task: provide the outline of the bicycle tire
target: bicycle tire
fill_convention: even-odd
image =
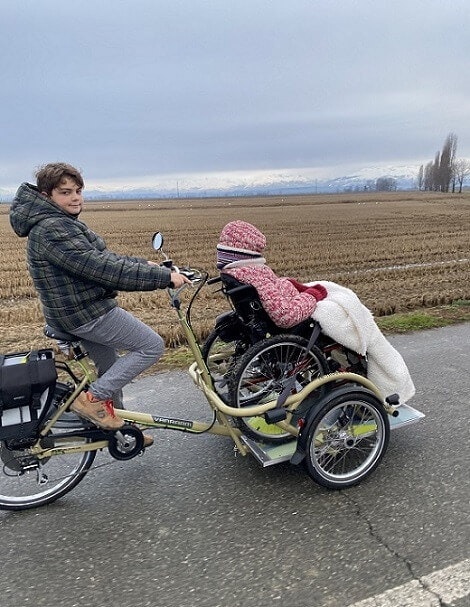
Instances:
[[[90,451],[57,455],[41,460],[31,454],[28,444],[23,447],[10,440],[0,442],[0,510],[23,510],[42,506],[53,502],[72,490],[81,482],[92,465],[96,455],[96,451]],[[43,439],[46,447],[57,446],[60,442],[60,436],[69,429],[57,426],[52,428],[50,433]],[[57,383],[56,392],[61,402],[71,393],[71,389],[64,389],[65,384]],[[74,430],[80,426],[81,420],[75,416]],[[80,443],[90,442],[89,438],[76,439]]]

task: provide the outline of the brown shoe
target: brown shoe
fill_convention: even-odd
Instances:
[[[152,436],[148,434],[144,433],[143,432],[144,442],[144,448],[152,446],[154,444],[154,440]]]
[[[112,401],[104,401],[95,399],[90,392],[81,392],[70,407],[73,412],[86,419],[92,422],[100,428],[108,430],[118,430],[124,425],[124,421],[120,418],[115,416]]]

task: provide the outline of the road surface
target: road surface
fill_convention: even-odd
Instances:
[[[126,607],[275,607],[422,607],[470,605],[469,422],[470,323],[397,337],[391,340],[407,360],[418,391],[411,404],[427,415],[418,424],[393,431],[388,452],[376,472],[358,487],[335,493],[314,485],[302,468],[285,463],[263,469],[252,457],[235,457],[229,439],[207,435],[195,436],[169,431],[155,431],[155,445],[142,456],[128,462],[112,462],[107,454],[99,454],[93,472],[72,492],[51,506],[19,513],[0,512],[1,551],[0,602],[1,607],[115,606]],[[168,372],[134,382],[127,391],[128,407],[152,412],[159,401],[158,413],[207,420],[203,399],[184,372]]]

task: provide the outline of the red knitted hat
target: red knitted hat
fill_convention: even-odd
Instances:
[[[253,252],[260,253],[266,246],[266,238],[263,233],[259,231],[256,227],[249,223],[240,220],[236,220],[229,223],[224,227],[220,235],[219,244],[221,245]]]

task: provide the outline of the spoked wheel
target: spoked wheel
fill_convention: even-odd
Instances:
[[[389,442],[390,428],[388,417],[381,402],[372,393],[351,391],[335,397],[323,407],[319,411],[312,421],[307,438],[307,452],[305,460],[309,475],[320,485],[333,489],[340,489],[356,485],[375,470],[384,456]]]
[[[69,492],[81,481],[92,464],[96,455],[95,451],[71,453],[41,459],[31,453],[30,447],[36,440],[24,439],[0,441],[0,509],[7,510],[21,510],[41,506],[52,502]],[[43,440],[42,445],[44,449],[69,445],[82,446],[91,440],[84,438],[74,438],[72,444],[69,439],[61,438],[69,428],[54,428]],[[76,419],[72,429],[77,430],[81,423],[77,417],[73,415]],[[63,385],[58,384],[58,390],[62,389]]]
[[[297,393],[309,383],[327,372],[327,363],[320,350],[314,346],[308,350],[308,342],[301,337],[280,335],[260,341],[249,349],[239,360],[229,379],[229,401],[231,406],[236,407],[251,406],[276,399],[285,389],[291,394]],[[235,418],[235,422],[246,435],[256,439],[272,442],[283,442],[292,439],[292,435],[275,425],[267,423],[262,415],[254,417]]]
[[[238,356],[247,349],[247,345],[241,340],[226,341],[222,339],[217,330],[213,330],[209,335],[202,347],[202,356],[207,365],[214,384],[215,391],[223,398],[226,399],[228,392],[228,386],[227,375],[231,370]]]

